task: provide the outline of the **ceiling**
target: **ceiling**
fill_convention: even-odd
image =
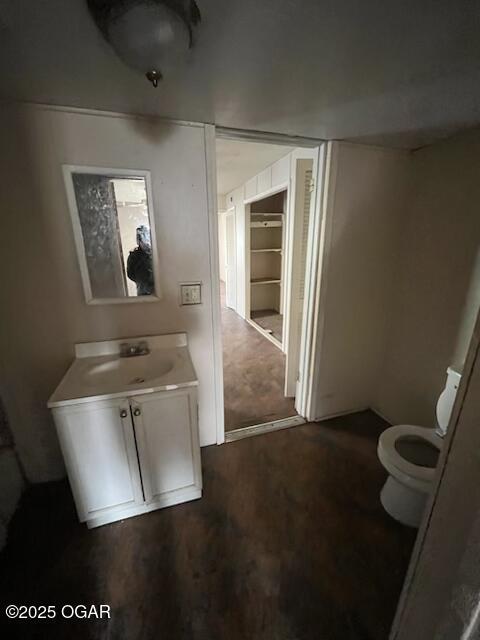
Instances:
[[[270,144],[234,141],[225,139],[216,139],[217,188],[217,193],[222,196],[242,185],[249,179],[292,151],[292,147]]]
[[[476,0],[403,0],[399,2],[337,0],[196,0],[203,14],[196,45],[188,62],[155,90],[142,75],[124,66],[101,36],[90,17],[84,0],[50,0],[41,3],[28,0],[2,0],[0,4],[0,92],[4,98],[162,116],[218,124],[223,126],[332,139],[345,139],[409,148],[421,146],[456,131],[480,124],[480,8]]]

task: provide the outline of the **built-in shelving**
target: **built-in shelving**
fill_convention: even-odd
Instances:
[[[282,213],[266,213],[262,212],[262,213],[253,212],[251,215],[256,217],[257,216],[268,216],[272,217],[274,216],[278,217],[282,217],[285,215]]]
[[[249,322],[278,346],[282,349],[282,325],[283,319],[281,314],[283,289],[282,285],[283,263],[283,250],[285,239],[285,227],[284,223],[287,195],[285,191],[252,203],[250,210],[250,280],[249,284],[250,296],[250,309]]]
[[[278,227],[282,227],[284,221],[280,220],[269,220],[267,221],[251,221],[250,225],[252,229],[253,228],[259,228]]]
[[[281,283],[281,279],[273,276],[273,277],[256,278],[252,278],[250,282],[253,285],[276,284],[280,284]]]

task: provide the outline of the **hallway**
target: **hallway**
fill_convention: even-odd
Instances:
[[[285,356],[279,349],[250,325],[234,311],[225,306],[225,284],[221,281],[222,331],[223,347],[225,428],[229,430],[255,425],[296,415],[293,398],[285,398],[284,393]]]

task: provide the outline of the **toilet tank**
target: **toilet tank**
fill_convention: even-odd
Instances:
[[[461,378],[461,372],[452,367],[447,367],[447,377],[445,387],[438,399],[436,407],[437,427],[436,431],[442,438],[446,435],[449,422]]]

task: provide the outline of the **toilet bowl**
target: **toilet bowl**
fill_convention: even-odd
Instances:
[[[434,478],[436,466],[442,445],[442,438],[432,429],[410,425],[398,425],[388,429],[382,433],[379,439],[377,452],[380,461],[389,474],[388,478],[381,492],[381,502],[386,511],[394,518],[406,525],[415,527],[419,525]]]
[[[388,428],[380,435],[377,451],[380,462],[389,474],[380,495],[381,502],[387,513],[403,524],[414,527],[419,526],[433,483],[437,464],[461,377],[461,373],[450,366],[447,370],[447,379],[445,387],[438,400],[436,409],[437,425],[436,429],[410,425],[398,425]]]

